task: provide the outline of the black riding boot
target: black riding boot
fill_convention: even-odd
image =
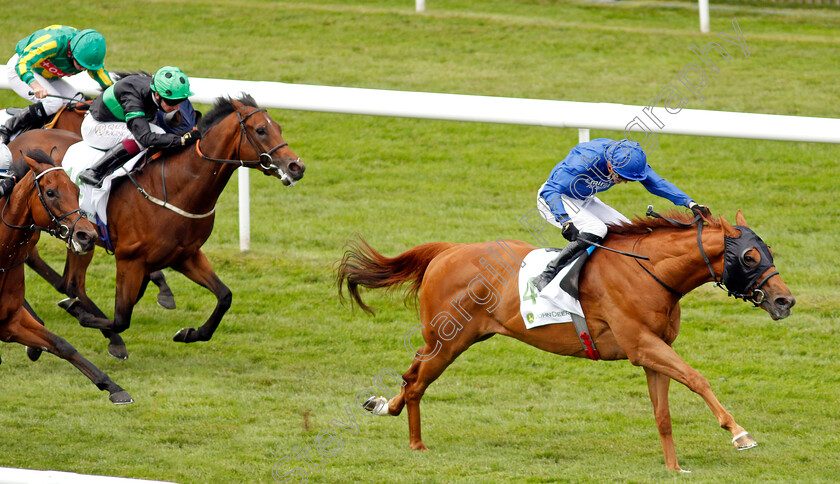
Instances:
[[[108,173],[121,166],[137,153],[128,152],[123,143],[119,143],[105,153],[101,159],[97,161],[94,165],[80,173],[79,179],[87,184],[100,187],[103,179]]]
[[[576,239],[565,246],[557,257],[549,263],[543,273],[532,281],[538,293],[553,280],[564,266],[581,250],[588,248],[590,244],[586,242],[600,243],[602,238],[593,234],[583,232],[578,235]]]
[[[7,120],[3,126],[0,126],[0,141],[4,144],[8,144],[13,136],[18,133],[31,128],[43,126],[48,117],[41,102],[37,102],[20,111]]]

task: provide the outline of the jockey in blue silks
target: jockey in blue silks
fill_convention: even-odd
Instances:
[[[542,290],[578,252],[593,243],[600,243],[607,234],[607,224],[631,222],[620,213],[600,200],[595,194],[607,190],[617,184],[638,180],[650,193],[667,199],[678,206],[686,206],[696,213],[708,213],[708,208],[698,204],[680,189],[657,174],[647,163],[646,155],[638,143],[626,139],[618,140],[601,138],[579,144],[551,171],[548,180],[539,188],[537,206],[544,218],[551,224],[561,228],[563,236],[571,241],[533,282],[538,291]]]

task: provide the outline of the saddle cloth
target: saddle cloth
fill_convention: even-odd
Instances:
[[[557,257],[559,253],[555,250],[537,249],[529,253],[524,259],[524,267],[520,270],[518,284],[520,299],[520,312],[527,329],[546,325],[572,322],[572,314],[585,318],[579,301],[560,288],[560,283],[574,264],[570,263],[564,267],[552,281],[538,293],[531,282],[532,279],[540,275],[550,261]]]
[[[62,164],[72,181],[80,187],[79,204],[81,211],[91,222],[97,223],[96,216],[102,223],[107,225],[107,208],[110,191],[114,180],[127,174],[143,156],[145,151],[141,152],[115,171],[104,178],[101,188],[95,188],[80,181],[78,177],[80,173],[91,166],[104,155],[103,151],[93,148],[83,141],[69,147],[64,157]]]

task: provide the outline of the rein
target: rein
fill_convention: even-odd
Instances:
[[[60,166],[50,168],[33,177],[33,183],[38,194],[40,201],[50,218],[52,223],[56,228],[40,226],[34,223],[26,226],[20,226],[9,223],[5,218],[5,213],[10,201],[11,195],[7,196],[5,203],[0,213],[0,218],[5,225],[13,229],[22,230],[37,230],[46,232],[53,236],[66,241],[69,245],[69,236],[82,216],[79,208],[58,216],[54,215],[47,205],[43,195],[39,182],[40,178],[52,171],[57,170],[64,170]],[[79,214],[71,226],[65,225],[60,221],[75,213]],[[5,268],[0,268],[0,274],[24,263],[28,255],[23,260]]]
[[[161,200],[151,195],[144,189],[140,185],[129,172],[127,176],[143,196],[152,203],[172,211],[186,218],[197,219],[202,219],[214,214],[215,210],[215,206],[209,211],[203,214],[193,214],[167,202],[167,195],[165,179],[165,158],[161,160],[161,177],[164,195],[164,200]]]

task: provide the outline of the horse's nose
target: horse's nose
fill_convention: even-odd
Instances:
[[[84,253],[92,249],[95,243],[96,238],[96,234],[89,230],[80,229],[82,230],[76,230],[73,235],[73,240]]]
[[[789,309],[794,306],[796,302],[795,297],[791,295],[790,297],[781,296],[777,297],[774,301],[775,305],[779,308],[785,310]]]
[[[288,173],[296,180],[300,179],[303,175],[306,168],[304,163],[298,158],[287,164]]]

